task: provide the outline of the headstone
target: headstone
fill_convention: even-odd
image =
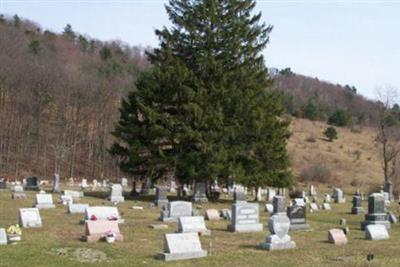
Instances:
[[[163,252],[158,254],[157,257],[158,258],[165,261],[180,260],[197,258],[206,257],[208,252],[202,249],[201,244],[198,235],[195,233],[177,233],[175,234],[167,234],[165,235]]]
[[[394,200],[393,191],[393,185],[392,181],[388,180],[390,181],[385,182],[384,189],[384,193],[385,191],[388,195],[389,199],[387,200],[392,201]]]
[[[314,212],[319,210],[318,207],[319,206],[315,203],[310,203],[310,207]]]
[[[329,203],[323,203],[323,206],[322,206],[324,210],[331,210],[331,207]]]
[[[290,221],[290,229],[291,231],[302,230],[307,230],[311,227],[307,224],[306,219],[306,206],[304,205],[300,206],[300,205],[295,204],[287,208],[287,215]]]
[[[347,220],[343,218],[341,218],[339,222],[340,225],[342,226],[346,226],[347,224]]]
[[[286,201],[285,197],[281,195],[278,195],[273,198],[273,213],[274,215],[279,213],[287,215],[286,214]]]
[[[293,200],[293,205],[301,206],[305,206],[306,204],[303,198],[296,198],[294,199]]]
[[[387,214],[388,218],[388,220],[391,224],[395,224],[398,223],[398,220],[396,215],[392,212],[388,212]]]
[[[142,183],[140,193],[142,195],[149,195],[151,186],[152,184],[151,185],[151,180],[149,179],[145,179]]]
[[[195,185],[193,197],[193,201],[196,202],[202,202],[200,203],[208,202],[207,196],[206,193],[206,183],[204,182],[196,182]]]
[[[385,210],[385,202],[384,197],[382,194],[378,193],[374,193],[369,196],[368,201],[368,214],[365,215],[365,221],[361,224],[361,228],[364,229],[367,225],[374,224],[381,224],[385,226],[389,231],[390,227],[390,223],[387,219],[387,216]]]
[[[56,173],[55,172],[53,179],[53,188],[52,192],[55,193],[59,193],[61,192],[60,187],[60,175]]]
[[[222,217],[226,220],[231,220],[232,217],[232,213],[230,209],[222,209],[220,212],[221,217]]]
[[[220,220],[220,218],[218,210],[214,209],[207,209],[205,213],[205,216],[207,220],[211,221],[216,220]]]
[[[362,201],[361,196],[357,195],[354,195],[353,198],[352,203],[353,205],[351,211],[352,214],[359,214],[364,213],[364,210],[362,206]]]
[[[69,196],[71,196],[74,200],[78,200],[82,197],[84,196],[83,192],[77,191],[68,190],[64,190],[64,195]]]
[[[68,212],[71,214],[78,214],[83,213],[81,214],[85,213],[86,210],[89,206],[89,204],[76,204],[70,203],[68,206]]]
[[[7,240],[7,236],[6,232],[4,228],[0,228],[0,245],[7,245],[8,241]]]
[[[263,229],[263,225],[259,221],[259,203],[252,203],[240,202],[238,203],[232,203],[232,218],[231,223],[228,227],[228,230],[232,232],[261,232]]]
[[[246,196],[243,190],[239,189],[236,189],[234,192],[234,202],[237,203],[242,202],[246,202]]]
[[[323,202],[326,203],[330,203],[331,202],[331,198],[330,194],[326,194],[328,193],[324,194],[324,197]]]
[[[83,178],[85,179],[82,179],[81,183],[81,187],[84,189],[88,187],[87,179]]]
[[[266,211],[271,214],[273,213],[273,205],[269,203],[266,203],[265,206],[265,211]]]
[[[310,185],[309,190],[309,195],[313,197],[317,195],[317,193],[315,187],[312,185]]]
[[[4,178],[0,178],[0,189],[6,189],[7,188],[7,184],[5,179]]]
[[[389,239],[389,236],[387,228],[383,225],[379,224],[372,225],[374,224],[369,224],[371,225],[367,225],[365,231],[365,238],[368,240],[384,240]]]
[[[26,178],[26,183],[25,190],[39,191],[37,190],[39,190],[38,183],[38,178],[36,177],[30,177]]]
[[[95,190],[99,185],[98,181],[95,179],[92,181],[92,189]]]
[[[52,195],[50,194],[36,194],[36,203],[35,207],[39,209],[51,209],[55,208],[55,205],[53,203]]]
[[[109,199],[111,202],[118,202],[116,203],[124,202],[123,191],[123,186],[122,188],[121,184],[114,184],[111,186],[111,190],[110,194]]]
[[[261,249],[271,250],[275,250],[292,249],[296,247],[296,243],[292,240],[288,233],[290,226],[290,221],[286,214],[287,213],[277,213],[271,217],[268,222],[268,227],[271,234],[265,239],[267,240],[259,245]]]
[[[345,203],[345,198],[342,190],[338,188],[334,188],[333,192],[333,196],[335,203]]]
[[[39,209],[35,208],[20,208],[19,211],[19,223],[22,227],[26,228],[33,227],[42,227],[42,221],[40,216]]]
[[[122,179],[121,177],[121,183],[122,187],[128,187],[128,179],[123,177]]]
[[[270,202],[271,202],[276,194],[276,193],[275,189],[271,188],[268,188],[267,191],[267,201]]]
[[[96,242],[104,238],[105,233],[111,231],[115,234],[115,240],[118,241],[123,241],[123,236],[121,235],[117,221],[109,221],[102,220],[98,221],[86,221],[85,224],[85,233],[84,240],[88,242]]]
[[[168,206],[164,207],[162,211],[161,210],[161,215],[160,219],[165,222],[172,221],[177,221],[179,217],[186,216],[192,216],[193,211],[192,204],[191,202],[181,201],[173,201],[168,203]]]
[[[161,208],[168,205],[168,201],[169,203],[167,196],[168,189],[164,186],[160,186],[156,188],[156,196],[155,205]]]
[[[91,207],[87,207],[85,211],[85,221],[88,220],[115,220],[119,222],[120,223],[124,223],[124,221],[120,216],[118,209],[116,207],[98,206],[95,206]]]
[[[60,199],[61,199],[61,203],[66,206],[73,203],[73,199],[72,196],[68,195],[62,195]]]
[[[198,233],[202,235],[210,235],[211,233],[207,228],[205,224],[204,218],[201,216],[183,216],[185,217],[180,217],[178,220],[178,232],[181,233]]]
[[[26,199],[26,195],[22,186],[20,185],[15,185],[13,191],[12,195],[12,199]]]
[[[74,187],[75,186],[75,182],[73,177],[70,177],[68,180],[68,186],[70,187]]]
[[[348,241],[346,236],[343,230],[339,229],[332,229],[328,231],[328,242],[337,245],[346,245]]]

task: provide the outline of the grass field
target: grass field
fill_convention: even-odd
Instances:
[[[314,230],[307,232],[291,232],[292,239],[298,244],[295,250],[269,252],[257,249],[257,245],[265,239],[268,234],[267,226],[262,233],[233,233],[226,231],[227,221],[219,221],[207,222],[207,226],[212,232],[211,236],[201,237],[203,248],[212,252],[209,256],[201,259],[171,262],[164,262],[156,260],[154,256],[163,249],[163,233],[175,232],[177,227],[176,223],[169,223],[169,229],[161,230],[156,230],[148,228],[149,223],[157,223],[159,208],[150,209],[147,200],[137,201],[128,200],[118,206],[125,223],[120,228],[125,240],[123,242],[110,245],[103,242],[89,244],[79,240],[84,233],[84,226],[79,224],[84,215],[71,215],[66,213],[66,207],[59,205],[54,210],[40,210],[44,226],[40,229],[23,229],[22,241],[16,245],[0,246],[0,266],[100,266],[176,266],[277,266],[367,266],[366,255],[370,253],[374,254],[375,258],[371,266],[400,266],[400,225],[392,225],[389,241],[368,241],[364,239],[364,232],[360,230],[360,223],[363,219],[362,215],[349,215],[351,205],[349,196],[346,204],[332,204],[333,211],[321,211],[307,215],[308,222]],[[31,207],[34,202],[34,193],[29,191],[27,200],[11,200],[11,193],[7,191],[0,191],[0,227],[5,227],[10,224],[16,223],[18,219],[18,207]],[[337,247],[327,242],[327,231],[332,228],[339,227],[340,218],[346,218],[350,229],[349,243],[344,247]],[[231,200],[224,199],[216,203],[209,203],[202,206],[203,213],[208,208],[230,208]],[[85,197],[80,202],[94,205],[110,205],[103,198]],[[266,225],[268,214],[260,207],[261,222]],[[130,208],[134,205],[142,205],[144,210],[134,210]],[[398,204],[392,204],[391,210],[396,210]],[[97,262],[85,262],[85,260],[97,260],[102,260]],[[55,201],[60,195],[53,195]]]

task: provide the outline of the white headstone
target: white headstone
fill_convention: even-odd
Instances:
[[[365,227],[365,238],[368,240],[384,240],[389,239],[389,235],[387,230],[385,226],[380,224],[374,224],[376,225],[370,224]]]
[[[120,202],[124,202],[123,191],[123,186],[122,188],[121,184],[114,184],[111,186],[111,190],[110,194],[109,199],[111,202],[115,202],[119,203]]]
[[[40,216],[39,209],[35,208],[20,208],[19,211],[19,223],[22,227],[26,228],[31,227],[42,227],[42,221]]]
[[[55,208],[55,205],[53,203],[52,195],[50,194],[36,194],[36,203],[35,207],[39,209],[50,209]]]
[[[119,221],[119,223],[123,223],[124,222],[121,218],[117,208],[116,207],[98,206],[92,206],[94,207],[90,207],[86,208],[85,215],[85,220],[93,220],[91,219],[100,220],[115,220],[115,219]]]
[[[73,200],[72,196],[68,195],[62,195],[61,198],[61,203],[66,206],[73,203]]]
[[[7,236],[6,232],[4,228],[0,228],[0,245],[7,245],[8,241],[7,243]]]
[[[68,206],[68,212],[72,214],[83,213],[85,213],[86,210],[89,206],[89,204],[76,204],[70,203]]]
[[[200,241],[197,233],[178,233],[176,234],[166,234],[164,241],[164,252],[158,254],[158,258],[164,260],[164,261],[179,260],[198,258],[207,256],[207,252],[202,249]]]
[[[210,233],[205,224],[204,218],[201,216],[187,216],[183,217],[178,218],[178,232],[181,233],[200,233],[203,235],[209,235]]]

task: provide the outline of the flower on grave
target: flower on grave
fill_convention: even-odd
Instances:
[[[6,232],[8,233],[6,234],[13,235],[17,235],[21,236],[22,235],[22,231],[19,225],[20,224],[14,224],[16,225],[11,225],[7,228]]]
[[[103,237],[106,237],[104,238],[109,237],[114,238],[118,235],[114,232],[115,231],[110,230],[106,231],[103,235]]]
[[[112,215],[107,218],[109,221],[117,221],[118,219],[118,217],[114,215]]]
[[[93,214],[90,218],[90,220],[95,221],[97,220],[97,217],[94,215]]]

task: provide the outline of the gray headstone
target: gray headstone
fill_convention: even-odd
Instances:
[[[352,214],[357,214],[364,213],[364,210],[362,206],[362,200],[361,196],[357,195],[354,195],[353,198],[352,203],[353,205],[351,211]]]
[[[273,198],[273,212],[274,214],[281,213],[286,214],[286,201],[284,196],[278,195]]]
[[[231,223],[232,224],[228,225],[228,230],[232,232],[261,232],[263,229],[263,225],[259,223],[259,205],[256,203],[247,203],[243,202],[241,203],[232,203],[232,218]]]
[[[310,226],[307,224],[306,219],[306,206],[294,205],[293,205],[287,208],[287,215],[290,221],[290,229],[291,231],[300,230],[305,230],[310,229]]]
[[[168,188],[164,186],[160,186],[156,188],[156,197],[155,202],[156,206],[161,207],[167,206],[169,201],[168,202],[167,196]]]
[[[31,227],[42,227],[42,221],[40,216],[39,209],[35,208],[20,208],[19,211],[19,223],[22,227],[26,228]]]
[[[178,220],[178,232],[181,233],[200,233],[203,235],[210,235],[211,233],[207,228],[203,217],[201,216],[189,216],[185,217],[180,217]]]
[[[54,173],[53,182],[53,188],[52,192],[55,193],[59,193],[61,192],[60,187],[60,175],[56,173],[55,175]]]
[[[387,215],[385,211],[385,202],[384,197],[382,194],[378,193],[374,193],[369,196],[368,201],[368,214],[365,215],[365,220],[361,225],[362,229],[364,229],[366,225],[375,224],[380,224],[384,225],[389,231],[390,227],[390,223],[387,219]]]
[[[180,260],[197,258],[206,257],[208,253],[202,249],[200,241],[197,233],[178,233],[176,234],[166,234],[164,241],[164,249],[163,253],[160,253],[156,256],[160,259],[165,261]]]
[[[204,182],[196,182],[195,184],[193,197],[193,201],[196,202],[202,202],[200,203],[208,202],[208,201],[206,193],[206,183]]]
[[[123,191],[123,186],[122,188],[121,184],[114,184],[111,186],[111,190],[110,194],[109,199],[111,202],[115,202],[119,203],[120,202],[124,202]]]
[[[246,202],[246,196],[243,190],[235,190],[234,193],[234,200],[235,204],[237,202]]]
[[[160,219],[165,222],[166,221],[177,221],[179,217],[186,216],[192,216],[193,211],[192,204],[191,202],[181,201],[173,201],[169,202],[167,207],[163,207],[165,208],[161,211],[161,217]]]
[[[83,213],[81,214],[85,213],[87,207],[88,209],[89,205],[90,204],[76,204],[70,203],[68,206],[68,212],[72,214],[76,214]]]
[[[384,240],[389,239],[389,235],[387,230],[385,226],[383,225],[378,224],[376,225],[367,225],[365,231],[365,238],[368,240]]]
[[[334,188],[333,192],[333,196],[335,203],[345,203],[345,198],[342,190],[338,188]]]
[[[291,240],[291,238],[288,233],[290,226],[290,221],[286,214],[278,213],[270,218],[268,222],[268,227],[271,234],[270,236],[266,238],[266,241],[260,244],[260,249],[273,250],[291,249],[296,247],[295,242]]]

